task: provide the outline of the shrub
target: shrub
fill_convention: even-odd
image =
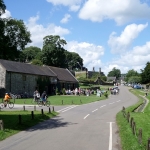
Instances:
[[[105,97],[108,98],[108,95],[107,90],[104,94]]]
[[[66,95],[66,91],[64,87],[62,90],[62,94],[65,95]]]

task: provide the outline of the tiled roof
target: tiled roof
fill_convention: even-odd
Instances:
[[[61,68],[49,66],[50,69],[56,74],[57,74],[57,77],[59,81],[75,82],[79,82],[77,80],[68,69]]]
[[[40,66],[29,64],[19,62],[4,60],[0,59],[0,63],[7,71],[14,72],[23,73],[30,74],[39,75],[56,77],[57,75],[53,72],[50,70],[48,66]]]

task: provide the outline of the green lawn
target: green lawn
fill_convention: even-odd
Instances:
[[[44,112],[43,116],[40,111],[34,111],[34,119],[32,119],[31,114],[31,112],[29,111],[0,111],[0,120],[3,120],[4,124],[4,130],[0,130],[0,141],[5,139],[6,138],[19,132],[26,129],[39,123],[45,120],[49,120],[48,119],[53,117],[57,115],[59,113],[54,112],[48,113],[49,112]],[[21,124],[19,124],[19,115],[21,115],[22,120]]]
[[[63,103],[63,105],[73,105],[71,104],[78,105],[85,104],[101,100],[105,100],[107,98],[104,95],[104,94],[100,97],[99,97],[95,95],[85,96],[81,95],[83,96],[67,95],[58,95],[50,96],[48,97],[48,101],[50,101],[50,104],[53,105],[62,105],[62,101]],[[15,105],[16,104],[33,104],[31,103],[33,99],[34,98],[31,98],[27,99],[15,99]],[[14,100],[12,99],[11,99],[12,103]],[[107,93],[110,94],[110,92]]]
[[[150,129],[149,131],[150,123],[150,104],[148,104],[148,105],[144,111],[145,112],[133,112],[134,109],[142,103],[143,103],[143,99],[138,95],[146,95],[144,94],[146,93],[141,90],[134,89],[130,91],[138,97],[139,97],[139,102],[133,106],[126,108],[126,112],[130,112],[130,120],[132,116],[133,117],[136,124],[136,136],[134,135],[133,134],[132,130],[129,123],[128,123],[126,118],[123,117],[123,113],[121,112],[120,111],[117,115],[117,121],[119,128],[121,140],[122,148],[124,150],[144,150],[147,145],[148,138],[150,137]],[[143,133],[142,142],[140,145],[138,141],[139,129],[142,129]],[[149,93],[147,98],[150,99]]]

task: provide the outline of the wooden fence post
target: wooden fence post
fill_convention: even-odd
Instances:
[[[33,121],[34,118],[34,111],[31,111],[31,117]]]
[[[23,109],[25,112],[25,106],[24,104]]]
[[[22,119],[21,115],[18,116],[19,122],[20,125],[22,123]]]
[[[139,129],[139,134],[138,139],[140,144],[142,144],[142,129]]]
[[[130,113],[128,111],[127,116],[127,120],[129,123],[130,117]]]
[[[53,112],[54,110],[54,105],[53,107]]]
[[[147,150],[150,150],[150,137],[148,140]]]
[[[131,117],[130,124],[130,125],[132,129],[134,119],[132,118],[134,117]]]
[[[42,108],[41,111],[42,116],[44,113]]]
[[[49,113],[51,113],[51,108],[49,106]]]
[[[126,117],[125,107],[123,105],[122,113],[123,111],[123,116]]]
[[[3,120],[0,120],[0,130],[4,130],[4,124]]]
[[[34,111],[36,111],[36,105],[34,105]]]
[[[133,122],[132,131],[133,129],[133,134],[136,135],[136,124],[137,123]]]

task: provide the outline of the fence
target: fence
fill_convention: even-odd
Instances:
[[[150,150],[150,138],[148,138],[147,143],[145,146],[142,140],[143,134],[143,130],[141,128],[137,130],[136,126],[136,122],[135,122],[133,117],[131,117],[129,112],[126,112],[125,107],[124,108],[123,106],[122,111],[124,118],[126,118],[128,123],[129,123],[132,130],[133,136],[134,134],[136,138],[137,136],[138,142],[141,146],[143,144],[145,148],[145,150]]]

